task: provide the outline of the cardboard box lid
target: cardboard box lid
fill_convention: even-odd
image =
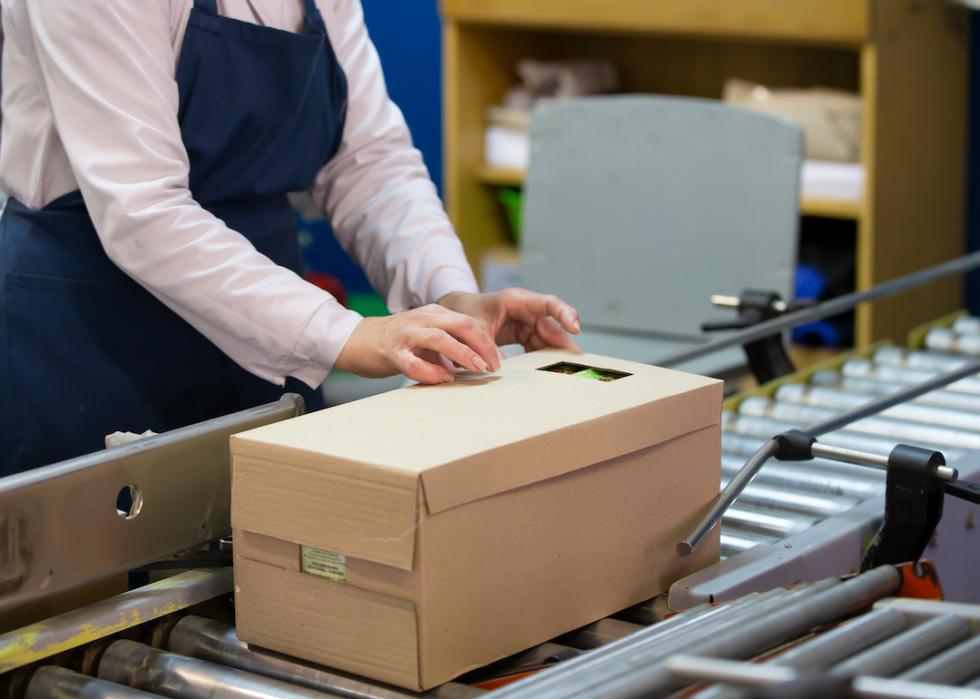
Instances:
[[[358,498],[362,522],[372,518],[369,510],[378,509],[371,526],[390,529],[390,536],[343,542],[348,550],[329,539],[337,537],[308,518],[301,526],[311,540],[296,540],[299,522],[270,531],[241,520],[236,523],[264,533],[410,570],[415,538],[403,536],[405,523],[414,522],[418,499],[412,484],[420,480],[427,510],[431,514],[649,447],[713,424],[720,419],[722,387],[715,379],[594,355],[547,350],[507,359],[497,374],[460,376],[455,384],[409,387],[242,433],[231,438],[233,454],[285,465],[289,463],[385,487],[384,505],[373,509],[369,498]],[[616,380],[602,381],[541,370],[563,362],[629,374]],[[254,472],[240,473],[236,464],[235,481]]]

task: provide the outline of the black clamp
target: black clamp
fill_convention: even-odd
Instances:
[[[931,539],[942,517],[945,494],[980,504],[980,485],[957,480],[956,470],[948,467],[943,454],[937,451],[901,444],[895,446],[886,460],[880,456],[819,444],[815,437],[803,431],[794,429],[775,436],[774,458],[784,461],[803,461],[813,459],[815,455],[858,465],[887,469],[884,516],[881,524],[864,555],[861,566],[861,571],[887,564],[895,565],[918,561]]]
[[[918,561],[931,539],[942,517],[946,484],[936,476],[936,469],[946,463],[942,453],[917,447],[900,444],[893,449],[888,458],[884,518],[864,555],[861,566],[862,572],[885,564],[897,564]]]
[[[732,297],[713,297],[712,301],[715,305],[736,308],[739,317],[733,321],[706,322],[701,325],[702,332],[712,332],[743,329],[774,318],[809,304],[787,303],[782,300],[779,294],[771,291],[745,290],[737,299]],[[795,367],[787,352],[783,342],[782,332],[744,344],[743,348],[752,374],[761,385],[774,379],[795,372]]]
[[[794,429],[783,433],[773,438],[777,443],[777,449],[773,457],[782,461],[801,461],[813,459],[812,447],[817,442],[816,438],[799,430]]]

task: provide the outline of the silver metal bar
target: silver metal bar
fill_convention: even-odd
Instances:
[[[664,663],[665,671],[673,677],[686,683],[706,681],[734,684],[749,687],[761,687],[795,681],[799,674],[790,668],[771,665],[764,665],[692,655],[676,655],[668,658]]]
[[[845,377],[868,378],[880,381],[897,382],[906,385],[912,385],[936,376],[940,373],[935,370],[914,369],[873,363],[863,359],[854,359],[844,363],[841,368],[841,372]],[[980,395],[980,379],[969,377],[954,382],[948,385],[945,390],[968,393],[972,395]]]
[[[766,662],[764,666],[779,666],[792,668],[796,671],[811,673],[823,670],[872,645],[903,631],[908,625],[908,618],[897,610],[885,608],[873,611],[855,618],[832,630],[828,631],[780,653]],[[696,699],[740,699],[744,693],[727,685],[709,688],[695,695]]]
[[[35,672],[24,694],[24,699],[152,699],[160,696],[106,681],[85,676],[62,667],[52,666],[45,666]]]
[[[270,652],[252,650],[238,638],[234,628],[209,619],[196,616],[187,616],[179,621],[170,632],[166,648],[175,653],[238,669],[351,699],[404,699],[420,695],[405,690],[369,683],[350,675]],[[424,695],[444,699],[461,699],[483,695],[483,691],[463,684],[450,682]]]
[[[764,484],[771,487],[803,493],[811,493],[843,506],[847,503],[856,503],[883,491],[882,479],[859,478],[849,474],[825,468],[831,462],[816,459],[808,462],[783,462],[772,460],[761,469],[750,487]],[[739,455],[722,453],[722,476],[729,479],[744,463],[744,458]]]
[[[873,454],[815,443],[812,448],[812,452],[816,455],[827,458],[834,458],[856,464],[879,469],[887,470],[890,457],[877,454]],[[938,465],[933,468],[933,473],[937,479],[948,482],[958,479],[958,473],[955,468],[945,465]]]
[[[970,633],[970,624],[968,620],[955,616],[949,615],[936,618],[909,629],[898,635],[834,666],[831,671],[836,674],[851,675],[863,674],[885,677],[896,674],[911,665],[919,662],[969,637]]]
[[[651,651],[657,659],[661,659],[686,647],[697,645],[706,639],[726,633],[742,624],[744,619],[753,615],[766,614],[786,606],[796,599],[809,594],[815,594],[812,590],[802,589],[791,592],[784,589],[775,589],[762,594],[745,604],[734,607],[724,614],[720,614],[704,623],[688,627],[671,634],[663,636],[655,646],[651,645]],[[596,669],[608,681],[615,676],[615,666],[607,665]],[[631,665],[637,657],[635,651],[631,653],[621,654],[622,660]],[[597,679],[596,673],[589,673],[587,682],[592,683]],[[650,659],[646,654],[642,654],[644,658]],[[559,693],[554,696],[565,696]]]
[[[724,429],[742,435],[750,435],[758,437],[766,437],[799,427],[798,423],[735,413],[723,413],[722,417]],[[826,434],[820,438],[822,443],[874,453],[889,453],[899,441],[844,429]],[[923,444],[919,441],[918,445],[942,450],[947,460],[951,461],[961,456],[965,451],[954,448],[944,448],[940,445]],[[867,471],[869,476],[876,472]]]
[[[980,692],[968,689],[949,686],[872,677],[857,677],[852,684],[852,691],[858,698],[877,699],[980,699]]]
[[[0,611],[22,604],[189,549],[230,532],[230,474],[228,440],[231,434],[294,416],[304,409],[301,397],[289,393],[279,401],[67,461],[0,479]],[[131,484],[138,490],[146,504],[136,517],[122,519],[116,511],[117,493]]]
[[[233,591],[233,577],[231,568],[215,568],[204,570],[192,570],[55,617],[0,635],[0,674],[112,636],[129,627],[143,624]],[[24,639],[31,639],[30,653],[23,653]]]
[[[974,627],[980,629],[980,604],[961,603],[930,599],[922,599],[903,597],[898,597],[890,599],[882,600],[875,605],[876,608],[886,607],[896,609],[917,621],[924,621],[941,616],[952,615],[970,620]]]
[[[884,470],[888,469],[888,456],[838,447],[832,445],[816,442],[811,449],[813,455],[817,457],[842,461],[852,464]]]
[[[908,625],[908,618],[896,610],[887,608],[876,610],[851,620],[837,628],[817,636],[774,657],[771,663],[808,671],[823,670],[842,661],[860,651],[904,631]]]
[[[730,347],[737,346],[775,335],[793,327],[848,311],[860,304],[905,291],[952,274],[961,274],[980,266],[980,251],[933,266],[903,277],[886,282],[867,290],[853,292],[755,325],[747,329],[663,359],[657,363],[667,367],[685,363]]]
[[[942,652],[899,675],[898,679],[923,682],[932,682],[946,684],[959,684],[971,679],[980,671],[980,634],[969,639]]]
[[[967,334],[976,335],[980,335],[980,318],[968,316],[963,316],[955,320],[952,326],[954,332],[961,335]]]
[[[100,678],[178,699],[213,699],[218,696],[227,699],[254,699],[258,697],[269,699],[320,699],[337,695],[319,691],[193,658],[163,651],[127,640],[118,640],[109,645],[99,662],[98,674]]]
[[[786,384],[776,391],[774,398],[776,402],[804,405],[835,410],[847,409],[868,403],[874,398],[867,394],[851,393],[829,387],[798,384]],[[881,416],[902,420],[959,428],[976,432],[980,431],[980,413],[923,404],[916,400],[882,411]]]
[[[723,416],[722,448],[725,453],[740,457],[743,464],[746,457],[752,455],[765,440],[761,429],[752,429],[738,426],[740,421],[753,420],[752,416],[741,416],[737,413],[725,412]],[[797,462],[783,462],[773,459],[763,468],[763,472],[773,465],[792,468],[808,473],[832,474],[863,482],[875,487],[884,480],[881,475],[866,469],[843,463],[818,459],[811,460],[805,463]],[[830,434],[846,434],[842,431]]]
[[[685,639],[696,639],[713,632],[727,623],[734,617],[740,618],[770,601],[776,590],[764,594],[754,593],[734,601],[721,604],[696,613],[681,613],[673,619],[650,627],[634,635],[562,663],[559,672],[548,669],[527,681],[533,680],[530,691],[516,696],[529,697],[538,697],[537,691],[547,692],[553,687],[574,684],[575,677],[582,674],[589,676],[593,668],[614,665],[620,658],[632,656],[638,646],[670,644],[672,648]],[[524,682],[497,690],[495,698],[506,695]]]
[[[853,578],[843,583],[833,580],[809,594],[798,597],[791,595],[781,600],[783,604],[738,617],[735,624],[707,637],[697,637],[696,643],[686,642],[679,647],[671,646],[661,652],[661,644],[653,647],[640,643],[632,653],[597,667],[586,666],[588,672],[564,673],[561,684],[547,682],[550,670],[518,683],[500,693],[500,699],[551,698],[574,696],[580,699],[628,699],[658,695],[679,689],[684,683],[671,677],[664,667],[666,657],[681,652],[719,658],[745,658],[801,635],[816,626],[843,618],[870,605],[875,600],[893,593],[900,585],[900,574],[893,567],[882,567]]]
[[[980,337],[973,335],[959,335],[946,328],[934,328],[926,334],[925,344],[928,349],[944,351],[967,355],[980,355]]]
[[[685,556],[690,554],[707,533],[719,523],[723,514],[729,509],[743,489],[751,480],[762,465],[776,453],[777,444],[774,439],[770,439],[748,460],[742,470],[733,476],[726,487],[715,500],[709,512],[687,538],[677,544],[676,548],[678,555]]]
[[[710,296],[710,302],[714,307],[731,308],[738,308],[741,304],[741,299],[737,296],[717,294]]]
[[[737,501],[739,505],[778,510],[782,510],[800,515],[823,518],[849,510],[859,502],[855,499],[824,494],[801,493],[794,489],[772,487],[764,481],[760,483],[761,474],[742,492]],[[722,487],[729,482],[723,470]],[[723,518],[723,525],[727,521]]]
[[[784,462],[772,459],[760,472],[774,472],[773,467],[793,469],[801,474],[843,478],[854,483],[861,484],[861,488],[873,488],[876,493],[884,480],[882,474],[849,464],[821,459],[814,459],[805,463],[797,462]],[[764,440],[756,436],[726,429],[722,434],[723,452],[736,456],[742,457],[741,462],[744,463],[744,457],[752,455]],[[847,434],[842,431],[825,436],[821,439],[825,440],[832,435]],[[733,414],[725,413],[725,423]]]
[[[980,431],[969,429],[958,429],[876,415],[859,419],[848,425],[848,430],[868,433],[897,440],[906,443],[953,446],[971,450],[980,449]],[[833,418],[839,411],[828,408],[797,404],[776,402],[762,397],[748,397],[742,401],[739,407],[739,413],[787,421],[800,425],[804,432],[811,433],[808,427],[802,427],[809,423]]]
[[[687,655],[672,657],[665,662],[665,672],[680,685],[703,681],[725,682],[747,688],[758,688],[778,686],[797,680],[799,676],[792,669],[742,662]],[[872,699],[980,699],[980,693],[966,689],[933,684],[868,677],[858,677],[851,681],[842,680],[842,684],[850,687],[832,686],[824,689],[829,692],[846,691],[848,696]],[[785,696],[794,696],[794,689],[787,688]],[[805,696],[816,696],[810,693]]]
[[[818,372],[811,376],[811,385],[815,385],[833,387],[850,393],[873,396],[891,393],[900,389],[903,384],[897,382],[845,376],[835,372]],[[943,389],[924,394],[912,402],[927,405],[932,405],[976,414],[980,414],[980,396]]]
[[[742,530],[775,537],[781,539],[798,532],[806,530],[816,522],[818,518],[786,512],[769,511],[740,504],[728,509],[724,516],[725,522],[738,526]]]
[[[874,363],[914,369],[923,369],[945,371],[957,368],[968,362],[969,358],[962,355],[952,354],[945,352],[913,350],[900,347],[888,346],[877,349],[871,359]]]

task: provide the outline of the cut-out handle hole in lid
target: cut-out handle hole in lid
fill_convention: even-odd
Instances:
[[[129,520],[133,519],[140,514],[143,504],[143,494],[140,488],[134,484],[129,484],[122,487],[117,494],[116,501],[116,513],[120,518]]]
[[[547,366],[539,368],[539,370],[606,382],[610,382],[631,376],[631,373],[567,362],[561,362]]]

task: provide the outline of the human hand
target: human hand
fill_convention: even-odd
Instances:
[[[568,333],[578,334],[580,330],[578,311],[557,296],[542,294],[518,288],[512,288],[503,291],[485,294],[477,294],[460,292],[447,294],[439,300],[439,304],[454,311],[465,314],[479,320],[498,345],[519,343],[528,351],[549,347],[579,349]]]
[[[337,368],[365,377],[378,378],[401,373],[421,383],[433,384],[453,381],[454,375],[449,367],[453,364],[471,371],[480,372],[499,369],[500,362],[498,350],[486,326],[474,317],[450,310],[440,305],[433,304],[383,317],[364,318],[356,327],[335,363]],[[453,363],[448,366],[443,362],[442,357]]]

